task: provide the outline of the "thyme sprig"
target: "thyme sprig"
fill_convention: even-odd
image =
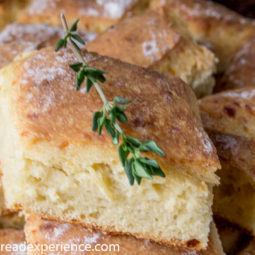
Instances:
[[[116,96],[113,101],[108,101],[99,83],[103,83],[106,81],[104,74],[107,74],[104,71],[87,65],[76,42],[77,41],[82,44],[84,44],[84,42],[76,32],[79,20],[76,20],[69,30],[64,14],[61,14],[61,20],[66,34],[63,38],[59,40],[56,49],[56,51],[66,47],[68,44],[79,61],[80,62],[70,65],[70,68],[77,73],[76,78],[76,90],[79,90],[84,81],[86,81],[86,89],[87,93],[94,86],[103,102],[103,106],[101,110],[94,113],[92,124],[92,130],[97,131],[100,136],[104,127],[105,129],[112,139],[113,145],[119,145],[118,149],[119,157],[128,178],[130,184],[133,185],[135,181],[140,185],[142,178],[151,179],[155,176],[166,177],[156,160],[151,159],[142,156],[142,152],[151,152],[162,156],[166,155],[159,147],[156,142],[150,140],[145,142],[142,142],[136,138],[125,135],[125,134],[119,125],[121,123],[125,124],[128,120],[125,112],[127,104],[131,103],[131,101],[121,97]]]

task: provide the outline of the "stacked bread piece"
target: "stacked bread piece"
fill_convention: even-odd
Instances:
[[[80,222],[86,226],[93,226],[103,230],[119,233],[127,233],[169,245],[173,244],[195,249],[206,248],[211,220],[212,188],[218,181],[214,173],[219,167],[215,150],[203,129],[199,118],[194,115],[195,98],[191,91],[177,78],[163,76],[158,73],[112,59],[84,52],[88,64],[106,71],[106,81],[102,86],[108,98],[112,98],[117,90],[119,96],[132,98],[132,103],[127,110],[129,123],[123,127],[128,135],[155,140],[165,152],[167,156],[158,159],[166,175],[166,179],[156,178],[152,181],[144,181],[141,186],[130,186],[118,158],[117,152],[105,133],[100,137],[91,131],[91,121],[94,108],[99,109],[101,104],[94,90],[89,97],[81,91],[75,91],[75,77],[69,67],[74,58],[70,51],[54,52],[52,48],[47,48],[21,58],[2,70],[0,81],[1,87],[1,118],[6,125],[2,125],[1,136],[2,145],[1,158],[3,173],[3,181],[7,205],[11,208],[22,208],[26,211],[40,214],[55,219]],[[186,98],[193,99],[193,112]],[[15,175],[15,185],[12,179]]]
[[[93,245],[105,245],[118,244],[118,250],[108,250],[105,254],[149,255],[220,255],[225,254],[213,219],[213,212],[217,221],[225,250],[229,254],[253,252],[253,241],[247,236],[255,236],[254,153],[253,102],[255,98],[252,76],[254,68],[253,54],[255,23],[219,5],[205,0],[76,0],[32,0],[28,1],[10,1],[19,11],[8,15],[7,23],[14,20],[18,22],[6,26],[0,34],[0,148],[3,193],[1,218],[3,233],[8,240],[1,243],[25,244],[43,248],[58,244]],[[60,12],[64,13],[70,26],[79,17],[79,35],[86,43],[85,47],[77,42],[84,59],[89,66],[105,71],[106,82],[100,84],[107,98],[112,101],[116,95],[131,100],[126,111],[128,122],[120,126],[128,136],[136,137],[142,141],[154,140],[164,152],[165,156],[158,156],[144,151],[142,155],[156,160],[165,174],[165,178],[155,177],[151,180],[143,179],[140,185],[131,186],[119,158],[118,150],[105,130],[99,135],[91,130],[93,113],[103,107],[94,87],[87,95],[84,83],[76,92],[76,74],[69,66],[78,60],[69,47],[58,52],[54,51],[57,41],[66,34],[61,27]],[[88,254],[84,251],[34,250],[27,250],[25,254]],[[26,222],[24,231],[8,229],[23,227],[23,214]],[[232,90],[213,95],[209,94],[228,89]],[[89,254],[101,254],[94,249]],[[198,102],[196,97],[205,97]]]
[[[109,235],[99,231],[92,231],[78,225],[65,223],[61,223],[54,221],[45,220],[35,215],[31,215],[27,218],[27,222],[25,230],[28,244],[32,245],[39,244],[50,244],[50,240],[53,240],[57,243],[74,243],[78,245],[85,243],[94,245],[97,244],[119,244],[122,250],[112,250],[110,254],[141,255],[148,255],[146,254],[155,255],[187,255],[192,253],[179,248],[172,248],[144,240],[138,240],[131,236],[115,235]],[[207,249],[204,251],[193,253],[192,254],[204,255],[208,254],[213,255],[223,254],[217,231],[213,223],[211,227],[211,232]],[[62,254],[69,254],[67,251]],[[85,254],[78,252],[75,254]],[[93,252],[90,254],[98,254]],[[50,254],[50,252],[46,253],[44,254]],[[36,254],[35,252],[30,254]]]

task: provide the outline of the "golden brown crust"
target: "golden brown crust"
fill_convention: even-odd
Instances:
[[[160,15],[153,11],[148,11],[141,15],[130,18],[119,24],[111,27],[105,32],[98,36],[94,42],[87,45],[86,48],[90,51],[94,51],[102,55],[116,58],[129,63],[146,67],[150,67],[158,61],[162,60],[166,54],[174,48],[182,38],[174,29],[172,24],[170,23]]]
[[[164,8],[165,12],[170,16],[180,20],[181,23],[185,23],[192,36],[198,41],[204,43],[209,43],[211,48],[215,51],[220,60],[219,70],[222,71],[228,66],[229,62],[238,50],[240,48],[250,35],[254,34],[255,25],[251,20],[247,19],[236,13],[214,2],[201,0],[167,0],[163,1],[159,0],[154,0],[152,3],[152,7],[157,8]]]
[[[143,141],[150,139],[155,140],[167,155],[156,158],[164,169],[169,169],[173,167],[181,171],[185,171],[210,182],[216,182],[215,171],[219,165],[215,149],[199,122],[194,116],[188,104],[182,96],[177,94],[177,86],[185,86],[178,78],[162,76],[156,72],[147,70],[139,67],[126,64],[116,60],[87,53],[85,57],[90,65],[107,71],[106,80],[102,87],[108,99],[111,100],[116,93],[120,96],[133,100],[126,112],[129,120],[128,124],[123,126],[125,133],[131,136],[138,137]],[[21,138],[24,144],[46,141],[57,148],[62,144],[81,146],[91,145],[103,149],[107,145],[107,151],[117,159],[116,147],[112,145],[110,139],[103,131],[102,137],[91,131],[91,122],[93,111],[101,109],[102,104],[95,90],[91,91],[89,95],[83,94],[84,88],[78,92],[74,91],[75,83],[75,73],[71,71],[68,65],[76,61],[71,53],[64,50],[56,54],[52,49],[48,48],[35,53],[23,60],[18,61],[8,68],[15,68],[16,74],[12,83],[11,93],[13,106],[17,114],[17,120],[16,124],[20,131]]]
[[[129,18],[118,24],[111,27],[101,34],[92,42],[86,46],[87,50],[97,52],[98,54],[119,59],[125,62],[141,66],[159,71],[160,73],[176,75],[184,80],[187,84],[191,86],[198,96],[206,94],[211,94],[214,83],[213,74],[216,69],[216,59],[213,53],[204,47],[194,42],[191,38],[180,33],[179,25],[175,25],[174,20],[169,21],[165,17],[154,11],[149,10],[140,15]]]
[[[26,253],[24,250],[25,239],[25,235],[23,230],[5,229],[1,230],[0,231],[0,240],[1,248],[1,255],[25,255]],[[17,251],[19,248],[16,247],[21,247],[20,248],[20,251]],[[13,251],[9,251],[11,250],[9,249],[13,249]],[[11,246],[12,244],[12,248],[8,247]],[[20,246],[22,245],[23,247]],[[24,252],[21,251],[23,250]]]
[[[217,92],[225,90],[242,88],[247,87],[255,87],[255,80],[254,76],[255,70],[255,36],[250,38],[236,54],[231,62],[229,67],[224,75],[216,86],[215,91]]]
[[[123,0],[119,1],[109,0],[100,0],[102,1],[88,0],[84,1],[82,0],[78,0],[74,1],[70,0],[33,0],[26,10],[20,15],[19,22],[24,23],[46,23],[52,25],[61,25],[59,16],[60,12],[64,12],[67,19],[71,24],[78,18],[80,19],[79,26],[81,29],[93,31],[100,32],[104,30],[111,25],[116,23],[127,15],[129,15],[129,12],[133,12],[139,11],[140,8],[143,9],[148,1],[146,0],[138,1],[140,0],[133,0],[129,1]]]
[[[23,52],[26,52],[50,46],[55,46],[59,38],[63,37],[64,33],[61,28],[42,24],[34,25],[25,25],[14,23],[7,26],[0,34],[0,56],[1,54],[0,63],[0,68],[9,63],[19,54]],[[96,37],[96,33],[89,32],[83,31],[79,31],[79,34],[86,43]]]
[[[111,251],[111,254],[140,255],[144,255],[148,254],[153,255],[159,255],[163,254],[174,255],[180,254],[185,255],[191,254],[183,250],[168,247],[151,242],[147,240],[139,240],[131,236],[125,235],[122,236],[113,234],[111,235],[99,231],[87,229],[79,225],[47,220],[35,215],[30,215],[27,219],[25,230],[28,244],[37,244],[60,243],[70,243],[70,240],[76,244],[87,243],[91,244],[93,248],[97,244],[118,244],[121,250],[117,251]],[[220,247],[213,233],[210,237],[208,247],[206,251],[196,252],[193,254],[200,255],[214,254],[220,255]]]

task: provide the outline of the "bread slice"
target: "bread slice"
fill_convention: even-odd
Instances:
[[[0,56],[1,54],[0,63],[0,68],[11,62],[17,55],[23,52],[27,52],[46,47],[51,46],[55,46],[60,38],[64,36],[64,31],[60,28],[55,26],[51,26],[42,24],[28,25],[20,24],[16,23],[12,23],[6,27],[0,34]],[[96,33],[84,31],[79,31],[79,34],[86,43],[92,40],[96,37]]]
[[[47,220],[37,215],[28,215],[26,223],[25,232],[28,245],[43,244],[47,245],[52,244],[75,244],[78,250],[79,245],[85,245],[89,246],[93,249],[107,249],[108,253],[112,255],[116,254],[123,255],[189,255],[191,253],[182,249],[168,247],[151,242],[147,240],[139,240],[131,236],[125,235],[110,235],[99,231],[87,229],[79,225]],[[206,250],[199,252],[193,252],[192,255],[223,255],[224,253],[218,236],[216,227],[212,223],[208,246]],[[58,254],[59,251],[55,250],[54,252],[47,251],[43,254]],[[81,250],[77,252],[74,247],[75,255],[84,254]],[[62,251],[61,254],[70,254],[70,250],[67,252]],[[38,253],[31,252],[26,255],[33,255]],[[95,254],[99,251],[93,251],[89,254]]]
[[[123,128],[126,134],[145,140],[151,139],[156,141],[166,154],[165,157],[151,155],[160,165],[166,174],[166,178],[155,178],[151,181],[145,179],[141,185],[130,186],[128,180],[119,160],[116,146],[111,145],[111,140],[105,132],[101,136],[91,131],[92,113],[102,108],[102,104],[94,88],[87,96],[83,87],[79,92],[75,91],[75,75],[68,65],[76,61],[70,51],[55,53],[52,48],[47,48],[23,57],[3,69],[0,76],[1,131],[0,154],[3,172],[3,182],[8,208],[20,208],[59,220],[78,222],[86,226],[92,226],[107,232],[125,233],[162,243],[182,246],[193,249],[206,248],[208,239],[209,227],[211,220],[212,186],[219,181],[214,172],[220,167],[215,149],[204,130],[197,115],[198,111],[194,94],[181,80],[175,77],[167,77],[146,69],[94,54],[84,53],[89,65],[106,71],[106,81],[101,87],[110,101],[116,95],[133,100],[126,112],[129,121]]]
[[[25,255],[27,254],[25,250],[26,246],[25,245],[25,235],[23,230],[5,229],[1,230],[0,231],[0,238],[1,242],[0,245],[0,249],[1,255]]]
[[[172,19],[177,19],[180,23],[185,24],[190,33],[196,41],[205,44],[214,51],[219,59],[218,71],[220,72],[226,70],[232,58],[244,43],[255,31],[255,26],[254,22],[234,12],[223,6],[212,1],[198,0],[151,0],[151,7],[157,9],[164,9],[165,14]]]
[[[67,19],[70,23],[74,22],[78,17],[80,21],[79,24],[80,29],[88,30],[96,32],[100,32],[123,19],[127,16],[138,13],[144,10],[148,4],[149,0],[96,0],[85,0],[87,1],[79,0],[74,1],[72,0],[32,0],[28,8],[19,15],[19,22],[28,24],[39,23],[44,23],[52,25],[61,25],[60,17],[59,16],[60,12],[64,12]]]
[[[156,12],[152,11],[148,11],[140,15],[130,18],[110,28],[96,38],[93,42],[89,43],[86,47],[89,51],[94,51],[102,55],[119,59],[126,62],[157,70],[162,73],[175,75],[180,77],[184,81],[193,88],[197,95],[201,96],[212,93],[215,82],[213,75],[216,70],[216,59],[211,51],[202,46],[197,45],[193,40],[188,37],[181,35],[177,27],[174,23],[170,23],[162,16]]]
[[[255,234],[255,171],[254,173],[255,159],[254,149],[255,143],[255,129],[254,106],[255,92],[254,88],[245,88],[242,89],[219,93],[208,97],[200,101],[200,107],[202,118],[204,125],[217,148],[218,154],[221,160],[222,170],[218,172],[221,178],[221,183],[219,187],[215,188],[215,195],[214,208],[215,214],[227,219],[231,222],[235,223],[254,234]]]
[[[247,87],[255,87],[255,80],[254,76],[255,70],[255,36],[250,38],[236,54],[232,60],[227,70],[217,84],[215,91],[217,92],[225,90],[242,88]]]

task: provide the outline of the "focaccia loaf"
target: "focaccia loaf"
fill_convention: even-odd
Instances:
[[[112,144],[110,138],[104,130],[101,136],[91,130],[92,114],[101,109],[102,103],[94,88],[87,95],[83,86],[78,93],[75,89],[75,72],[70,69],[69,65],[77,61],[69,50],[57,53],[51,48],[46,48],[20,58],[2,70],[0,76],[1,128],[0,151],[3,173],[3,181],[7,204],[10,208],[17,207],[29,212],[34,212],[53,219],[78,222],[86,226],[97,228],[107,232],[126,233],[139,237],[170,245],[175,245],[196,250],[206,248],[211,220],[212,188],[218,181],[215,171],[220,167],[215,149],[203,128],[197,113],[196,99],[191,90],[177,77],[165,76],[153,71],[95,54],[84,52],[84,57],[89,65],[106,71],[106,82],[101,86],[109,101],[116,95],[132,100],[126,111],[128,123],[121,126],[127,135],[137,137],[143,141],[155,140],[165,153],[165,157],[144,154],[157,160],[165,173],[167,178],[156,177],[152,180],[143,180],[141,185],[130,186],[118,156],[117,147]]]

